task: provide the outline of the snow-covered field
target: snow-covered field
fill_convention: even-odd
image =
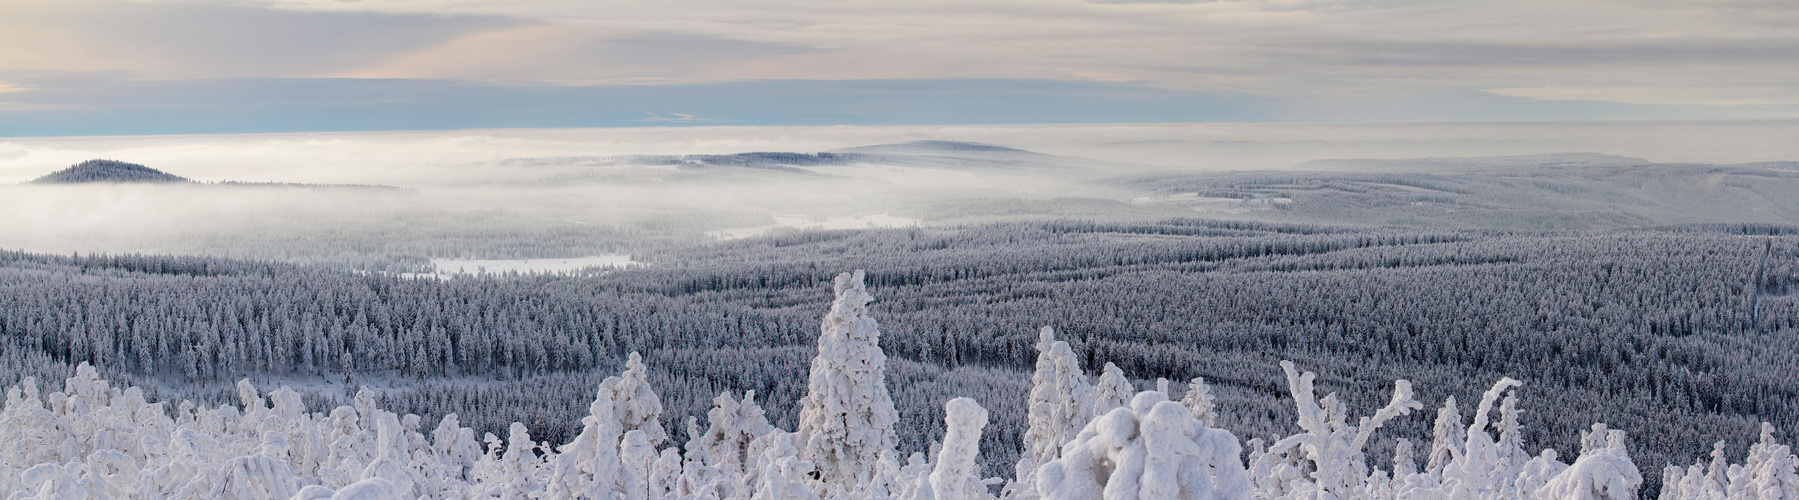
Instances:
[[[801,215],[773,215],[777,224],[716,230],[708,232],[708,235],[721,240],[739,239],[763,235],[776,230],[786,228],[801,230],[821,230],[911,227],[920,225],[920,220],[896,216],[886,213],[868,215],[840,216],[817,218]]]
[[[1215,425],[1214,399],[1203,380],[1194,379],[1177,401],[1170,381],[1160,380],[1155,390],[1136,392],[1121,370],[1109,363],[1096,381],[1083,372],[1069,347],[1045,327],[1040,338],[1023,455],[1012,478],[981,478],[976,463],[988,412],[972,398],[955,398],[946,404],[946,433],[936,456],[897,457],[894,426],[898,420],[885,380],[885,361],[861,272],[837,276],[835,301],[825,318],[798,426],[793,432],[772,427],[752,394],[721,394],[694,441],[677,447],[660,425],[662,406],[639,357],[632,355],[625,372],[600,383],[580,435],[562,445],[535,442],[523,424],[513,423],[506,439],[489,434],[479,440],[451,414],[432,429],[414,415],[397,415],[377,407],[372,389],[329,413],[306,413],[298,392],[287,388],[262,393],[246,381],[237,384],[241,405],[206,408],[145,401],[140,389],[111,387],[84,363],[59,392],[44,394],[30,378],[9,389],[0,419],[0,488],[13,498],[394,499],[432,498],[779,499],[1412,499],[1634,499],[1643,479],[1627,453],[1625,432],[1595,424],[1569,463],[1554,449],[1533,456],[1522,451],[1515,380],[1502,378],[1475,403],[1471,423],[1451,397],[1435,414],[1434,440],[1420,458],[1405,439],[1397,443],[1392,464],[1368,464],[1364,449],[1383,424],[1425,408],[1405,380],[1396,381],[1390,402],[1373,415],[1354,420],[1334,394],[1316,397],[1312,374],[1282,362],[1301,433],[1268,443],[1256,438],[1245,443]],[[1764,424],[1762,439],[1739,465],[1727,463],[1721,450],[1709,466],[1665,467],[1661,499],[1794,498],[1799,492],[1798,458]]]
[[[1173,195],[1136,197],[1131,200],[1133,204],[1144,205],[1172,205],[1185,206],[1197,212],[1213,212],[1240,213],[1253,211],[1268,210],[1281,205],[1288,205],[1294,201],[1290,198],[1235,198],[1205,197],[1195,193],[1183,193]]]

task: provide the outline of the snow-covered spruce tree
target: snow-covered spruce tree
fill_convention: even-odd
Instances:
[[[1128,406],[1116,408],[1086,424],[1074,440],[1064,445],[1061,457],[1038,467],[1034,493],[1047,500],[1135,499],[1248,500],[1255,495],[1240,458],[1241,448],[1235,436],[1226,430],[1208,428],[1196,420],[1186,408],[1156,391],[1145,391],[1134,396]]]
[[[1039,354],[1027,405],[1027,431],[1024,437],[1024,451],[1016,467],[1017,483],[1007,489],[1024,495],[1033,492],[1034,471],[1038,464],[1046,463],[1059,457],[1062,444],[1072,439],[1090,418],[1093,396],[1093,389],[1066,342],[1055,340],[1053,328],[1045,326],[1040,329],[1037,347]]]
[[[1502,450],[1488,429],[1493,405],[1512,388],[1523,384],[1508,377],[1500,380],[1484,394],[1478,405],[1473,421],[1466,431],[1462,452],[1444,472],[1444,483],[1456,496],[1474,498],[1498,495],[1518,495],[1515,483],[1517,470],[1510,467],[1509,459],[1522,451]]]
[[[1497,445],[1501,453],[1501,459],[1504,466],[1513,471],[1519,471],[1532,457],[1523,450],[1522,424],[1520,422],[1520,415],[1524,412],[1517,407],[1518,401],[1515,391],[1507,393],[1501,404],[1499,409],[1501,416],[1497,428],[1499,432],[1499,438]]]
[[[1136,391],[1134,387],[1121,369],[1111,362],[1107,362],[1103,368],[1102,373],[1095,384],[1093,405],[1090,414],[1094,416],[1104,415],[1113,409],[1125,406]]]
[[[1455,397],[1451,396],[1446,399],[1443,407],[1439,409],[1433,428],[1433,438],[1432,447],[1427,459],[1426,472],[1433,475],[1438,475],[1455,460],[1463,454],[1463,446],[1466,439],[1461,415],[1458,410]]]
[[[741,400],[737,400],[728,392],[721,393],[714,401],[716,406],[708,412],[709,429],[700,434],[690,434],[689,460],[698,459],[705,465],[719,468],[731,474],[742,475],[754,468],[756,457],[751,447],[752,442],[774,431],[767,419],[764,410],[754,402],[754,391],[747,391]]]
[[[1190,381],[1188,391],[1180,402],[1183,406],[1187,407],[1197,420],[1209,427],[1216,427],[1215,397],[1210,394],[1210,388],[1201,377],[1195,377]]]
[[[781,432],[769,424],[762,409],[753,402],[753,391],[749,391],[740,402],[727,391],[715,398],[715,407],[708,412],[709,428],[703,432],[698,429],[697,420],[690,417],[687,424],[690,438],[685,447],[685,456],[672,454],[673,450],[651,467],[652,471],[658,468],[666,469],[672,478],[650,480],[650,497],[659,498],[661,494],[688,495],[717,495],[721,496],[746,495],[756,487],[761,470],[759,459],[764,450],[773,444],[765,437]],[[802,482],[802,486],[810,487],[810,483]]]
[[[590,414],[583,418],[584,429],[572,442],[559,447],[553,461],[546,494],[553,498],[607,498],[601,494],[621,491],[624,485],[619,454],[622,435],[620,423],[616,417],[618,403],[608,384],[601,384],[596,399],[590,404]],[[512,462],[523,459],[512,451],[522,449],[519,441],[529,442],[529,438],[515,431],[512,439],[514,446],[508,450],[507,461]]]
[[[659,420],[663,409],[659,396],[648,384],[648,371],[639,353],[633,352],[628,355],[626,371],[617,376],[607,378],[600,384],[610,390],[616,403],[613,407],[614,417],[619,423],[621,432],[641,431],[650,446],[659,446],[668,438]]]
[[[1625,448],[1626,437],[1624,431],[1607,429],[1604,424],[1594,424],[1590,433],[1583,432],[1583,449],[1579,458],[1535,491],[1536,499],[1592,500],[1630,500],[1635,498],[1642,479],[1638,470],[1630,459]],[[1753,497],[1743,492],[1737,495],[1725,495],[1729,499],[1767,498],[1757,495]]]
[[[811,366],[807,395],[802,399],[797,434],[798,458],[812,464],[825,484],[843,488],[871,483],[875,478],[880,457],[897,453],[897,437],[894,427],[898,417],[885,382],[885,356],[878,345],[879,331],[866,306],[872,299],[865,289],[863,271],[839,274],[834,281],[835,299],[821,326],[817,354]]]
[[[981,434],[988,421],[988,412],[972,399],[960,396],[947,402],[945,421],[946,431],[934,470],[928,475],[930,490],[933,500],[979,500],[991,498],[979,475],[980,470],[977,464]]]
[[[628,498],[648,498],[650,487],[647,478],[656,454],[653,448],[667,438],[659,420],[662,409],[660,399],[647,383],[647,368],[637,352],[628,355],[627,370],[619,375],[604,379],[599,385],[588,416],[583,418],[583,430],[571,443],[561,446],[550,462],[551,472],[547,483],[547,495],[552,498],[604,498],[613,492],[623,492]]]
[[[1728,465],[1724,456],[1724,442],[1714,444],[1712,465],[1707,467],[1696,461],[1692,466],[1685,468],[1669,465],[1664,470],[1660,500],[1704,499],[1721,498],[1799,499],[1799,474],[1794,470],[1799,461],[1789,446],[1778,444],[1774,438],[1774,425],[1762,423],[1759,442],[1751,446],[1743,464],[1739,466]]]

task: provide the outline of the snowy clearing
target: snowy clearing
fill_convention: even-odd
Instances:
[[[779,229],[786,228],[801,230],[832,230],[907,227],[919,226],[921,222],[917,219],[895,216],[886,213],[868,215],[842,216],[819,218],[802,215],[773,215],[776,224],[769,225],[724,229],[712,231],[705,233],[720,240],[729,240],[760,236]]]

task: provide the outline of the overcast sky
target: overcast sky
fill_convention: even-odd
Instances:
[[[1640,118],[1799,118],[1799,2],[1775,0],[1301,0],[773,1],[691,0],[202,0],[198,1],[0,0],[0,136],[703,124],[767,125],[1117,122],[1470,120]]]

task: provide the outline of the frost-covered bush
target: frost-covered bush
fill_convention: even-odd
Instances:
[[[1136,393],[1117,367],[1108,363],[1098,383],[1089,381],[1065,344],[1043,329],[1029,410],[1031,427],[1015,481],[980,477],[980,444],[989,413],[972,398],[954,398],[945,406],[945,432],[933,458],[915,452],[901,464],[892,429],[897,420],[884,381],[884,359],[859,273],[838,276],[836,302],[824,322],[800,429],[791,432],[772,426],[752,394],[719,394],[704,429],[689,419],[688,442],[676,447],[658,422],[663,403],[647,382],[645,363],[633,355],[624,372],[599,383],[578,435],[565,444],[536,442],[523,424],[513,424],[505,439],[488,433],[481,441],[452,414],[427,430],[419,417],[386,412],[366,388],[349,406],[308,414],[295,391],[285,388],[263,393],[245,381],[238,384],[239,403],[211,408],[148,402],[138,388],[114,388],[83,364],[59,391],[46,394],[30,378],[8,389],[0,420],[0,487],[6,498],[293,499],[887,499],[923,500],[1024,499],[1629,499],[1643,482],[1626,449],[1624,433],[1598,424],[1582,435],[1582,448],[1573,463],[1563,463],[1554,449],[1532,456],[1522,450],[1514,379],[1502,379],[1483,395],[1467,423],[1451,398],[1438,413],[1426,466],[1418,468],[1410,442],[1400,440],[1390,469],[1367,463],[1365,449],[1378,428],[1423,408],[1406,380],[1397,381],[1387,406],[1353,423],[1335,394],[1316,397],[1312,374],[1282,363],[1302,432],[1265,446],[1258,438],[1244,447],[1232,433],[1214,427],[1212,398],[1204,381],[1193,380],[1183,400],[1171,400],[1167,383]],[[1710,465],[1666,468],[1661,499],[1799,499],[1799,458],[1766,427],[1744,464],[1727,464],[1720,445]]]

